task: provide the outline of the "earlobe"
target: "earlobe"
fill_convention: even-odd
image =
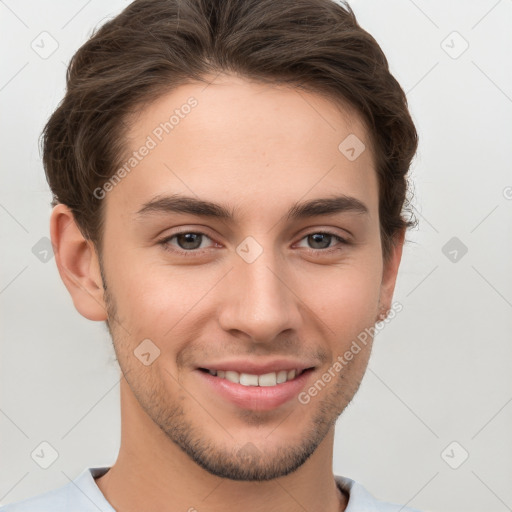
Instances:
[[[98,257],[93,243],[89,240],[85,239],[77,225],[73,214],[69,208],[62,204],[58,204],[52,211],[50,226],[51,238],[59,273],[72,298],[75,307],[82,316],[91,320],[100,321],[107,320],[107,313],[104,300],[104,290],[99,267]]]
[[[401,260],[404,242],[405,240],[405,229],[394,236],[394,244],[391,251],[391,254],[387,262],[384,263],[379,304],[380,308],[380,314],[376,321],[383,320],[387,315],[387,313],[391,306],[394,291],[399,267]]]

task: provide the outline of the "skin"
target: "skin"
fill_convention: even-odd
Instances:
[[[58,270],[80,314],[95,321],[108,321],[123,377],[120,382],[122,426],[120,453],[114,466],[95,483],[117,511],[157,510],[167,512],[194,508],[201,512],[245,510],[316,511],[345,511],[347,497],[336,487],[331,469],[335,421],[356,393],[367,366],[372,340],[305,406],[295,398],[269,411],[242,409],[209,390],[196,369],[207,362],[241,358],[260,361],[280,357],[299,357],[315,363],[305,388],[311,387],[364,329],[373,326],[382,312],[390,308],[405,235],[400,233],[388,263],[383,261],[379,228],[378,185],[369,136],[357,113],[315,93],[253,82],[223,74],[207,87],[203,84],[183,85],[152,103],[133,119],[127,143],[130,152],[140,147],[156,127],[193,95],[199,103],[129,174],[106,195],[101,269],[95,245],[83,238],[67,206],[55,206],[50,223]],[[137,215],[142,206],[157,196],[177,193],[220,203],[236,212],[234,221],[165,212]],[[294,202],[342,194],[357,198],[368,207],[368,215],[346,212],[291,221],[284,216]],[[367,147],[357,159],[351,162],[337,148],[349,134],[355,134]],[[161,354],[147,367],[133,353],[143,339],[151,339]],[[235,250],[248,235],[254,238],[264,252],[249,264]],[[190,240],[172,236],[178,229],[207,235],[196,241],[196,256],[186,257],[178,252],[192,251]],[[328,231],[352,242],[342,245],[334,236],[318,243],[308,235]]]

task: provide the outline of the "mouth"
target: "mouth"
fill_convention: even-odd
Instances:
[[[254,374],[229,370],[219,370],[215,369],[199,368],[200,371],[208,373],[212,376],[220,379],[224,379],[233,383],[248,386],[269,387],[283,384],[297,378],[305,372],[314,368],[283,370],[261,374]]]
[[[206,385],[208,391],[238,408],[260,411],[268,411],[278,408],[296,397],[307,385],[316,367],[281,369],[275,369],[275,371],[262,370],[254,373],[250,373],[231,369],[209,368],[202,367],[197,369],[195,373],[201,378],[202,383]]]

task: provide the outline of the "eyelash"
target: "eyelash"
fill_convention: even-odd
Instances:
[[[197,249],[186,250],[180,249],[170,248],[170,241],[176,237],[183,234],[193,234],[203,236],[212,240],[208,235],[202,232],[185,230],[166,237],[158,242],[165,250],[178,255],[188,257],[198,257],[202,255],[206,249],[201,250]],[[336,234],[328,231],[314,231],[303,236],[301,240],[315,234],[320,234],[330,236],[337,240],[340,244],[342,246],[350,245],[350,242]],[[335,246],[325,249],[309,249],[309,252],[317,255],[328,254],[342,250],[342,247]]]

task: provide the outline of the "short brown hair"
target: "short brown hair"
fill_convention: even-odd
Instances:
[[[222,72],[233,73],[251,80],[287,85],[323,94],[335,102],[356,108],[369,132],[378,176],[380,228],[384,261],[390,256],[395,235],[418,221],[403,218],[403,212],[409,207],[407,174],[418,144],[418,136],[409,112],[405,93],[389,70],[387,59],[375,39],[360,27],[350,6],[329,0],[135,0],[117,16],[100,27],[72,58],[67,71],[67,90],[64,98],[45,126],[43,133],[43,161],[47,178],[53,194],[53,204],[63,203],[70,207],[84,236],[101,248],[102,202],[92,192],[114,175],[126,150],[124,137],[131,114],[141,110],[143,106],[183,84],[204,81],[205,76]]]

